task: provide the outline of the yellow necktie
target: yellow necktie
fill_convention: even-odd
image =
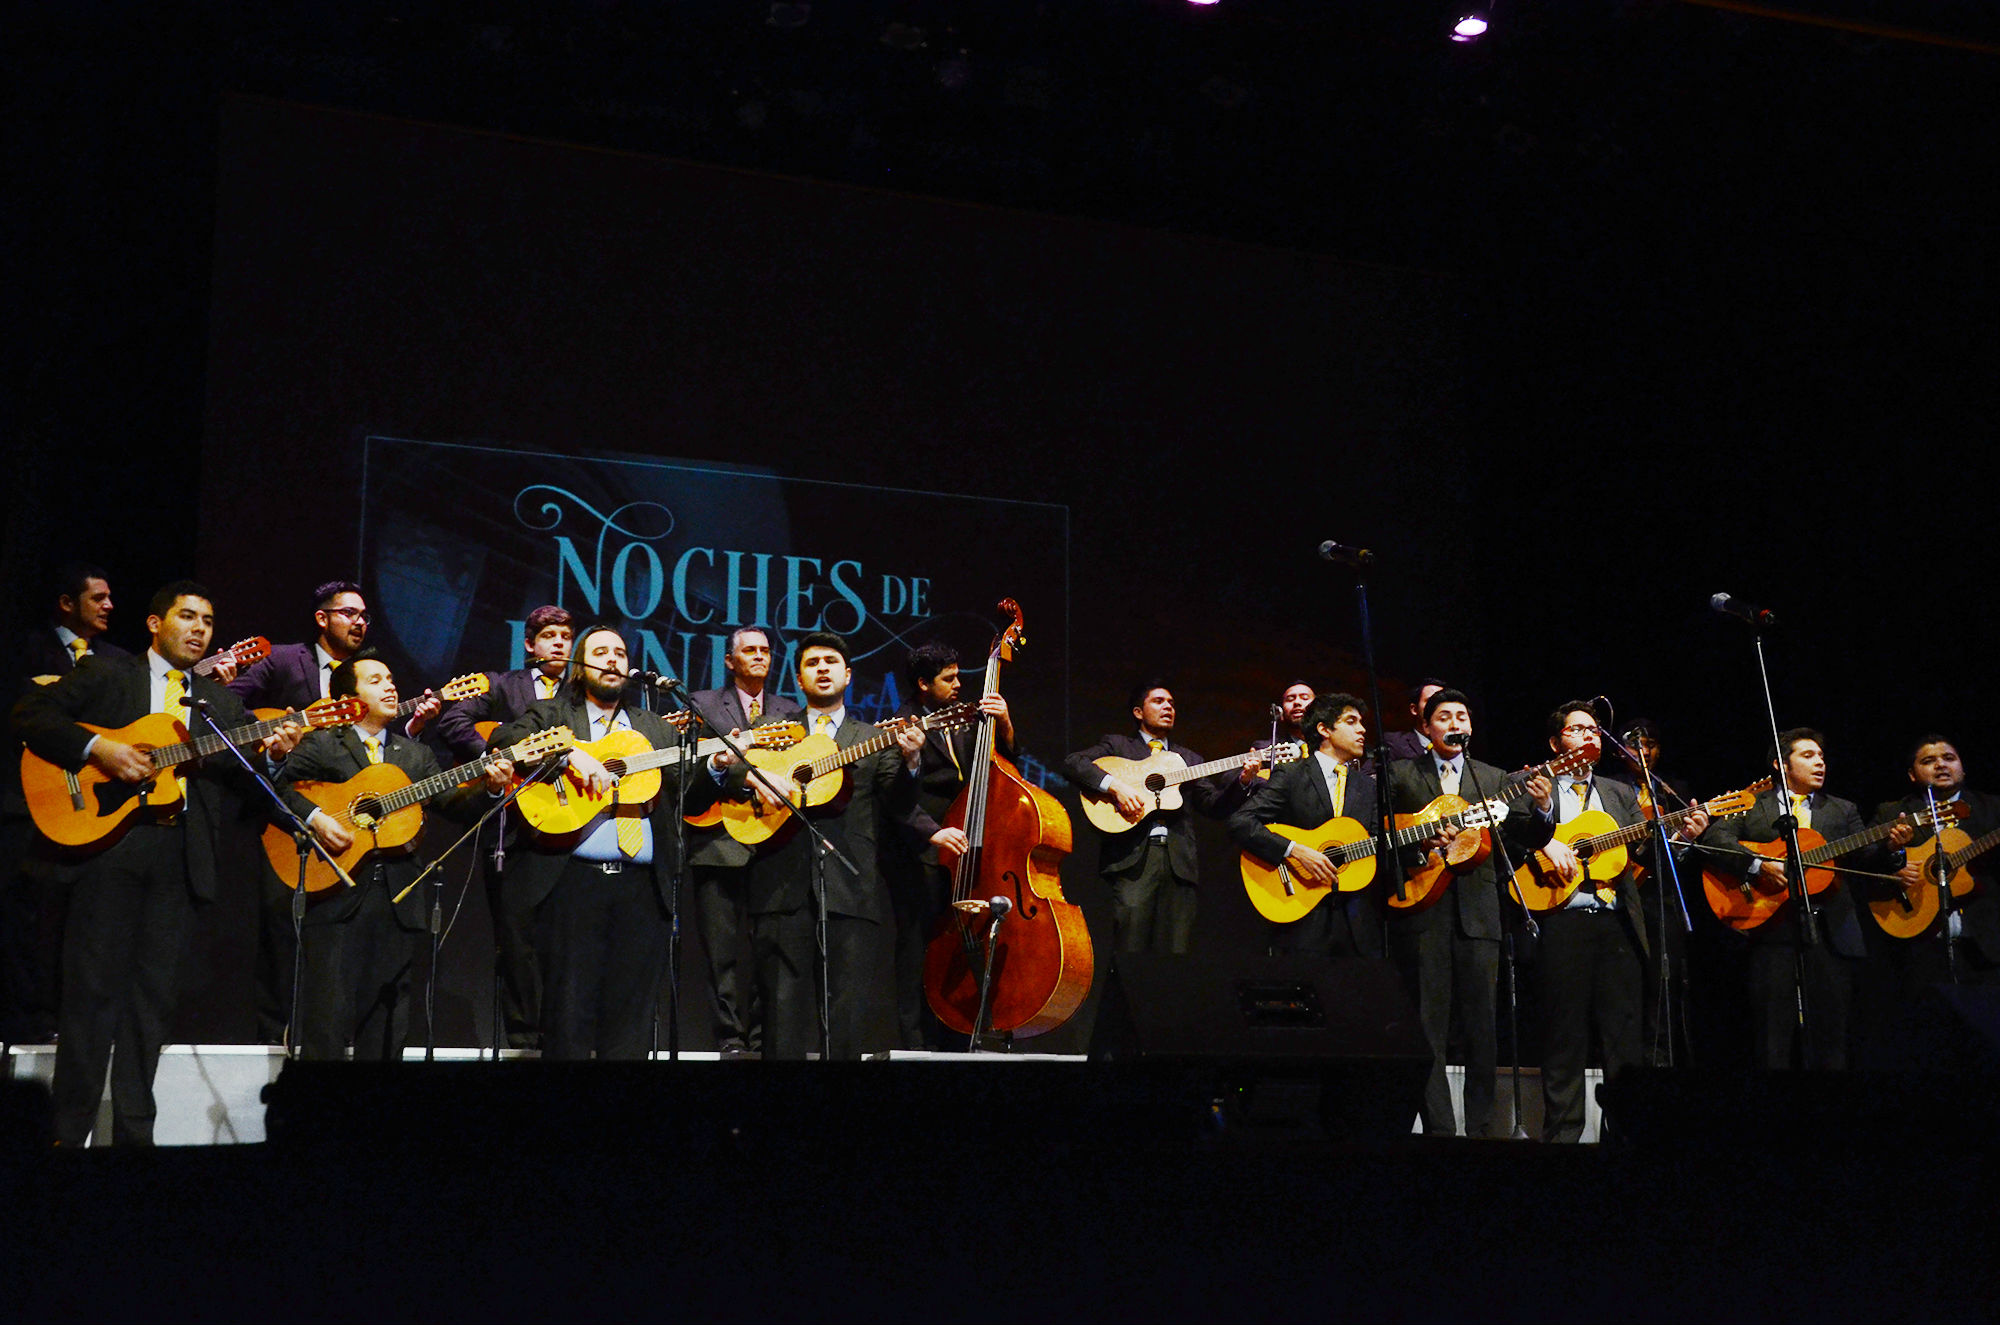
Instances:
[[[537,677],[537,684],[540,691],[540,698],[545,699],[553,698],[556,690],[556,678],[545,673]]]
[[[1334,817],[1341,817],[1344,813],[1344,806],[1345,788],[1348,775],[1347,765],[1337,765],[1335,782],[1332,797],[1333,802],[1332,807]]]
[[[189,715],[185,700],[186,691],[184,673],[177,669],[171,669],[166,673],[167,678],[164,694],[163,712],[185,725]]]
[[[1156,738],[1149,738],[1147,743],[1151,753],[1157,754],[1164,750],[1165,746],[1164,742]]]
[[[1577,814],[1587,813],[1590,791],[1590,783],[1584,779],[1573,782],[1573,791],[1577,799]]]
[[[1440,785],[1442,794],[1457,796],[1459,790],[1461,770],[1446,764],[1441,766],[1440,775]]]
[[[636,815],[619,814],[619,784],[614,783],[612,791],[612,811],[616,840],[621,853],[628,858],[636,858],[644,846],[644,821]],[[612,730],[615,717],[605,717],[600,738],[608,737]]]
[[[72,654],[74,663],[80,663],[89,650],[89,642],[81,638],[75,638],[70,641],[68,646]]]
[[[1812,819],[1808,796],[1800,795],[1793,795],[1794,813],[1800,827],[1805,828],[1811,828]]]
[[[367,762],[372,765],[379,764],[383,762],[380,738],[362,736],[362,740],[366,750]]]
[[[747,707],[747,719],[753,724],[761,715],[763,708],[761,695],[751,697]]]
[[[816,733],[832,736],[832,719],[830,714],[820,714],[815,716],[815,727]]]

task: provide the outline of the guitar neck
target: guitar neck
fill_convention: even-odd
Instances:
[[[470,762],[402,787],[379,798],[380,814],[386,816],[407,807],[425,802],[436,795],[483,777],[491,766],[498,760],[515,758],[520,745],[502,750],[491,751]]]
[[[895,745],[896,737],[895,731],[886,731],[852,746],[812,762],[809,766],[810,777],[816,778],[833,772],[863,758]]]
[[[1170,786],[1201,778],[1225,771],[1239,769],[1252,759],[1266,754],[1266,750],[1254,750],[1245,753],[1207,762],[1162,775],[1164,784]]]
[[[149,753],[155,769],[164,769],[218,752],[230,745],[243,745],[261,740],[275,733],[288,721],[296,721],[299,715],[295,712],[289,712],[279,717],[249,724],[218,734],[212,732],[171,745],[153,748]]]
[[[1821,845],[1803,852],[1801,858],[1804,865],[1813,866],[1849,853],[1883,839],[1899,824],[1912,821],[1911,816],[1900,815],[1891,821]]]
[[[1650,835],[1656,821],[1668,834],[1678,829],[1694,812],[1697,807],[1690,806],[1664,815],[1657,820],[1646,820],[1619,828],[1612,832],[1593,836],[1576,845],[1588,847],[1590,851],[1595,852],[1630,844]]]
[[[679,762],[687,752],[682,744],[676,744],[604,761],[608,771],[618,776],[648,771]],[[719,738],[711,738],[695,744],[692,758],[703,761],[727,748]]]

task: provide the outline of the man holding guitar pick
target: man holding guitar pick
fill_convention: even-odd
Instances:
[[[131,788],[167,777],[183,781],[170,812],[142,811],[81,867],[71,899],[62,963],[65,975],[54,1086],[58,1144],[81,1147],[90,1136],[109,1064],[115,1144],[150,1145],[155,1117],[153,1077],[176,996],[176,971],[197,904],[216,899],[220,836],[231,812],[224,784],[242,779],[241,767],[224,751],[157,771],[147,750],[90,729],[121,729],[153,715],[168,714],[190,734],[206,735],[210,725],[190,712],[190,701],[205,701],[217,727],[231,729],[245,725],[244,707],[219,682],[196,671],[214,636],[214,611],[205,588],[184,579],[161,588],[149,605],[150,646],[144,657],[104,657],[48,686],[32,686],[13,709],[13,731],[35,755],[66,770],[97,769],[112,783]],[[260,744],[263,754],[282,757],[297,743],[300,728],[288,722]]]

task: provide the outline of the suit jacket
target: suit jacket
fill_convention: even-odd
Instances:
[[[1482,863],[1450,882],[1445,899],[1420,911],[1390,909],[1391,923],[1418,932],[1452,924],[1463,937],[1496,940],[1501,938],[1499,852],[1498,848]],[[1389,774],[1393,812],[1400,814],[1416,813],[1443,794],[1435,761],[1428,751],[1421,758],[1391,763]],[[1554,829],[1519,800],[1513,802],[1500,831],[1514,865],[1518,867],[1527,852],[1546,844]],[[1499,794],[1506,775],[1501,769],[1466,756],[1458,794],[1469,802]],[[1413,853],[1407,863],[1418,863],[1421,858]]]
[[[1274,823],[1313,829],[1333,816],[1330,794],[1317,759],[1311,757],[1274,768],[1269,780],[1261,780],[1229,818],[1230,833],[1239,849],[1273,866],[1284,858],[1289,841],[1268,829]],[[1344,907],[1356,942],[1368,954],[1381,956],[1383,871],[1378,867],[1376,880],[1363,890],[1327,898],[1319,904]],[[1359,771],[1360,760],[1349,774],[1342,817],[1356,820],[1372,833],[1379,827],[1375,779]]]
[[[267,657],[241,672],[227,688],[248,708],[303,708],[322,699],[317,652],[312,642],[275,646]]]
[[[149,664],[144,656],[125,655],[98,659],[48,686],[31,686],[13,708],[12,723],[15,736],[42,758],[68,770],[82,769],[92,734],[75,724],[85,723],[112,728],[123,727],[151,713]],[[176,836],[183,844],[191,891],[207,901],[216,898],[221,831],[235,812],[230,790],[247,782],[238,763],[225,751],[179,766],[187,772],[186,832]],[[207,700],[216,723],[226,731],[250,721],[237,697],[207,677],[189,675],[189,694]]]
[[[370,767],[360,733],[352,725],[310,731],[282,764],[274,782],[299,818],[308,818],[315,806],[293,787],[298,782],[345,782]],[[392,897],[421,872],[422,862],[415,851],[397,856],[376,857],[354,873],[357,889],[336,888],[312,905],[307,916],[312,923],[337,923],[352,917],[361,907],[361,888],[387,886]],[[413,784],[442,772],[432,751],[421,742],[389,729],[383,733],[383,762],[401,769]],[[421,891],[415,891],[394,906],[398,921],[406,930],[425,928],[427,900]],[[468,794],[481,792],[480,783],[467,788],[455,788],[435,795],[426,805],[426,814],[468,804]]]
[[[54,626],[43,625],[29,632],[24,641],[17,663],[22,679],[47,675],[62,676],[76,670],[77,660],[57,635]],[[84,661],[115,657],[131,657],[131,653],[100,637],[92,642]]]
[[[916,791],[917,803],[930,820],[941,825],[966,785],[966,770],[972,765],[979,732],[976,726],[928,732],[920,754]],[[925,839],[916,858],[926,865],[939,864],[937,848]],[[900,718],[915,718],[921,710],[913,700],[904,704],[896,716]],[[997,744],[997,753],[1011,760],[1014,752],[1010,744]],[[896,842],[900,846],[905,839],[897,837]]]
[[[1748,870],[1751,855],[1739,845],[1744,842],[1768,842],[1780,836],[1775,823],[1782,809],[1780,794],[1776,790],[1760,793],[1748,814],[1715,820],[1701,838],[1703,866],[1740,881]],[[1838,875],[1834,884],[1812,898],[1836,953],[1857,958],[1866,954],[1850,889]],[[1865,827],[1854,803],[1821,792],[1812,811],[1812,830],[1828,841],[1861,831]],[[1772,944],[1797,945],[1801,939],[1795,907],[1788,903],[1778,913],[1746,936],[1753,945]],[[1871,870],[1884,869],[1889,862],[1888,852],[1878,845],[1838,861]]]
[[[671,763],[659,770],[663,787],[649,815],[653,840],[652,863],[626,867],[649,871],[663,903],[671,904],[670,887],[677,866],[677,817],[707,805],[715,794],[714,783],[704,764],[696,764],[687,787],[677,787],[679,764]],[[501,885],[508,907],[524,913],[540,904],[552,891],[576,845],[576,839],[523,832],[526,841],[509,853]],[[533,702],[521,716],[495,732],[489,748],[509,746],[547,728],[566,726],[587,742],[591,728],[587,705],[565,688],[552,698]],[[678,730],[655,714],[628,706],[626,711],[636,732],[657,750],[680,744]]]
[[[888,924],[892,917],[890,898],[880,867],[881,847],[888,834],[901,833],[913,846],[937,831],[937,825],[916,804],[916,779],[906,771],[899,750],[892,746],[847,766],[845,794],[812,814],[813,824],[859,868],[853,875],[836,862],[827,861],[824,874],[828,912]],[[746,905],[751,914],[785,914],[810,905],[814,844],[810,835],[793,827],[773,843],[746,876]],[[882,730],[848,713],[836,735],[835,743],[843,751],[880,734]],[[740,766],[732,770],[732,790],[747,785],[746,771]]]
[[[1968,863],[1975,882],[1974,891],[1965,897],[1953,897],[1961,915],[1964,936],[1972,940],[1985,962],[2000,963],[2000,851],[1991,851]],[[1969,814],[1957,827],[1975,840],[2000,828],[2000,797],[1968,789],[1960,794]],[[1928,810],[1924,796],[1915,794],[1879,805],[1872,822],[1879,825],[1905,812],[1916,814]],[[1858,890],[1864,898],[1875,895],[1870,880],[1857,879]],[[1920,828],[1910,844],[1914,846],[1927,842],[1932,835],[1928,828]],[[1872,912],[1861,923],[1873,926]],[[1885,937],[1884,942],[1900,942]]]
[[[1407,760],[1415,760],[1430,754],[1423,736],[1415,731],[1391,731],[1382,738],[1387,750],[1388,758],[1393,762]]]
[[[756,849],[738,842],[720,827],[689,831],[690,864],[708,868],[739,868],[749,865],[758,853]],[[734,685],[723,688],[691,692],[691,707],[711,731],[723,733],[747,729],[752,725]],[[767,686],[762,710],[756,722],[762,724],[798,717],[804,710],[797,702],[779,696]],[[749,795],[745,791],[734,794]]]
[[[521,717],[538,698],[535,677],[541,674],[539,668],[525,668],[487,674],[492,687],[486,694],[445,705],[433,725],[437,742],[460,762],[474,759],[487,752],[487,742],[476,730],[475,723],[491,721],[505,725]]]
[[[1100,871],[1109,877],[1132,873],[1140,869],[1146,844],[1156,823],[1163,822],[1168,826],[1169,861],[1175,877],[1187,882],[1199,882],[1198,853],[1192,818],[1185,807],[1178,811],[1150,813],[1129,830],[1105,837],[1100,848]],[[1136,734],[1107,734],[1094,746],[1066,757],[1061,768],[1065,776],[1080,789],[1095,794],[1105,774],[1093,761],[1108,756],[1143,762],[1152,752],[1146,740]],[[1226,771],[1212,777],[1183,783],[1180,788],[1187,805],[1211,818],[1224,819],[1251,794],[1236,772]],[[1206,762],[1199,754],[1170,740],[1165,750],[1179,756],[1190,767]]]

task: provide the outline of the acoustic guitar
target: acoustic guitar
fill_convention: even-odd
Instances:
[[[1367,887],[1376,876],[1378,840],[1357,820],[1337,816],[1311,829],[1276,823],[1265,826],[1278,835],[1321,851],[1334,864],[1336,877],[1332,884],[1316,883],[1293,871],[1286,860],[1272,865],[1247,852],[1241,855],[1241,875],[1251,902],[1262,916],[1277,923],[1292,923],[1305,917],[1333,892],[1357,892]],[[1392,849],[1403,850],[1421,843],[1441,831],[1479,830],[1497,823],[1508,813],[1503,801],[1494,800],[1468,806],[1448,820],[1410,816],[1416,822],[1390,831]]]
[[[1163,748],[1138,761],[1107,755],[1094,761],[1098,768],[1151,797],[1153,803],[1135,815],[1124,814],[1115,799],[1098,792],[1081,791],[1081,807],[1087,819],[1102,833],[1112,836],[1130,830],[1151,813],[1178,810],[1185,802],[1179,787],[1186,782],[1241,768],[1254,759],[1262,759],[1267,768],[1302,758],[1306,753],[1304,743],[1295,740],[1188,767],[1181,756]]]
[[[745,750],[751,764],[769,773],[785,775],[795,784],[802,802],[809,810],[832,804],[847,788],[846,768],[861,759],[893,746],[898,731],[913,725],[927,733],[953,731],[972,726],[981,718],[976,703],[962,702],[916,718],[892,717],[879,724],[880,733],[843,750],[828,736],[814,734],[797,743],[796,748]],[[721,824],[735,840],[753,847],[769,840],[789,823],[790,811],[782,806],[771,810],[747,787],[745,796],[722,801]]]
[[[259,636],[243,640],[227,649],[220,650],[196,662],[189,670],[201,677],[211,677],[225,660],[233,660],[239,671],[269,656],[271,645],[267,638]],[[53,684],[63,678],[57,674],[43,674],[31,678],[34,683],[44,685]]]
[[[74,850],[98,850],[113,844],[135,820],[142,809],[162,817],[176,812],[184,796],[179,776],[153,777],[138,783],[124,782],[87,763],[76,771],[68,771],[28,751],[21,758],[22,789],[37,828],[52,844]],[[78,723],[87,730],[146,751],[158,773],[220,751],[227,745],[249,745],[275,734],[288,720],[309,729],[352,724],[366,711],[357,697],[344,697],[225,731],[191,738],[183,723],[163,713],[150,714],[119,729]]]
[[[483,673],[472,673],[452,679],[436,690],[437,697],[446,701],[458,701],[468,699],[487,693],[491,687],[490,679]],[[398,719],[407,718],[424,699],[424,694],[419,694],[403,700],[397,706],[396,715]],[[263,719],[269,719],[280,715],[284,710],[273,708],[260,708],[251,711],[253,716]]]
[[[1906,865],[1917,867],[1918,881],[1906,888],[1899,883],[1890,883],[1891,895],[1873,898],[1867,903],[1876,922],[1885,933],[1900,940],[1924,937],[1941,911],[1940,881],[1948,880],[1954,898],[1969,896],[1978,885],[1968,867],[1971,861],[2000,845],[2000,828],[1973,840],[1961,829],[1948,826],[1922,843],[1906,848]]]
[[[1475,807],[1456,795],[1441,795],[1414,814],[1396,814],[1395,828],[1425,829],[1411,840],[1418,841],[1447,831],[1453,838],[1442,851],[1431,850],[1422,863],[1406,873],[1403,896],[1389,896],[1387,905],[1396,910],[1423,910],[1441,901],[1453,876],[1471,871],[1492,854],[1491,830],[1509,814],[1512,803],[1528,796],[1527,784],[1539,775],[1557,779],[1589,768],[1592,761],[1589,750],[1574,750],[1544,763],[1504,776],[1497,795]]]
[[[1587,878],[1594,885],[1610,884],[1627,870],[1630,845],[1652,834],[1652,820],[1643,818],[1636,824],[1621,827],[1603,810],[1590,810],[1557,827],[1553,839],[1571,845],[1584,869],[1575,879],[1565,881],[1542,850],[1533,851],[1515,872],[1514,881],[1524,908],[1534,913],[1565,907]],[[1671,835],[1700,807],[1713,819],[1745,814],[1753,807],[1757,795],[1771,787],[1772,779],[1767,777],[1749,787],[1664,815],[1665,830]]]
[[[595,756],[617,780],[608,793],[591,794],[573,770],[566,770],[551,783],[532,783],[522,789],[514,804],[522,819],[538,833],[555,837],[576,833],[601,814],[617,807],[648,807],[661,791],[662,779],[658,770],[686,758],[700,764],[727,748],[719,737],[697,742],[691,756],[682,744],[655,750],[639,732],[625,728],[589,742],[574,742],[575,748]],[[798,722],[782,722],[755,729],[739,742],[748,752],[759,747],[779,749],[799,743],[806,735]]]
[[[354,832],[352,844],[334,857],[350,876],[374,855],[406,854],[416,843],[424,823],[423,804],[438,794],[484,777],[495,762],[532,763],[571,746],[573,738],[567,727],[542,730],[507,748],[492,751],[461,766],[412,783],[407,773],[392,763],[371,764],[345,782],[296,782],[291,787],[314,805]],[[272,824],[264,829],[261,843],[274,872],[285,885],[296,890],[299,880],[297,845],[291,833]],[[305,886],[309,895],[336,887],[341,878],[317,853],[307,856]]]
[[[1833,883],[1837,869],[1826,863],[1885,839],[1898,824],[1940,831],[1970,813],[1963,802],[1940,806],[1935,824],[1929,812],[1901,814],[1889,821],[1830,842],[1808,827],[1797,829],[1808,894],[1817,895]],[[1703,870],[1703,887],[1712,910],[1723,923],[1744,933],[1759,928],[1791,901],[1787,878],[1760,870],[1741,881],[1714,869]],[[1768,842],[1742,842],[1743,849],[1766,859],[1782,861],[1786,858],[1786,843],[1781,839]]]

